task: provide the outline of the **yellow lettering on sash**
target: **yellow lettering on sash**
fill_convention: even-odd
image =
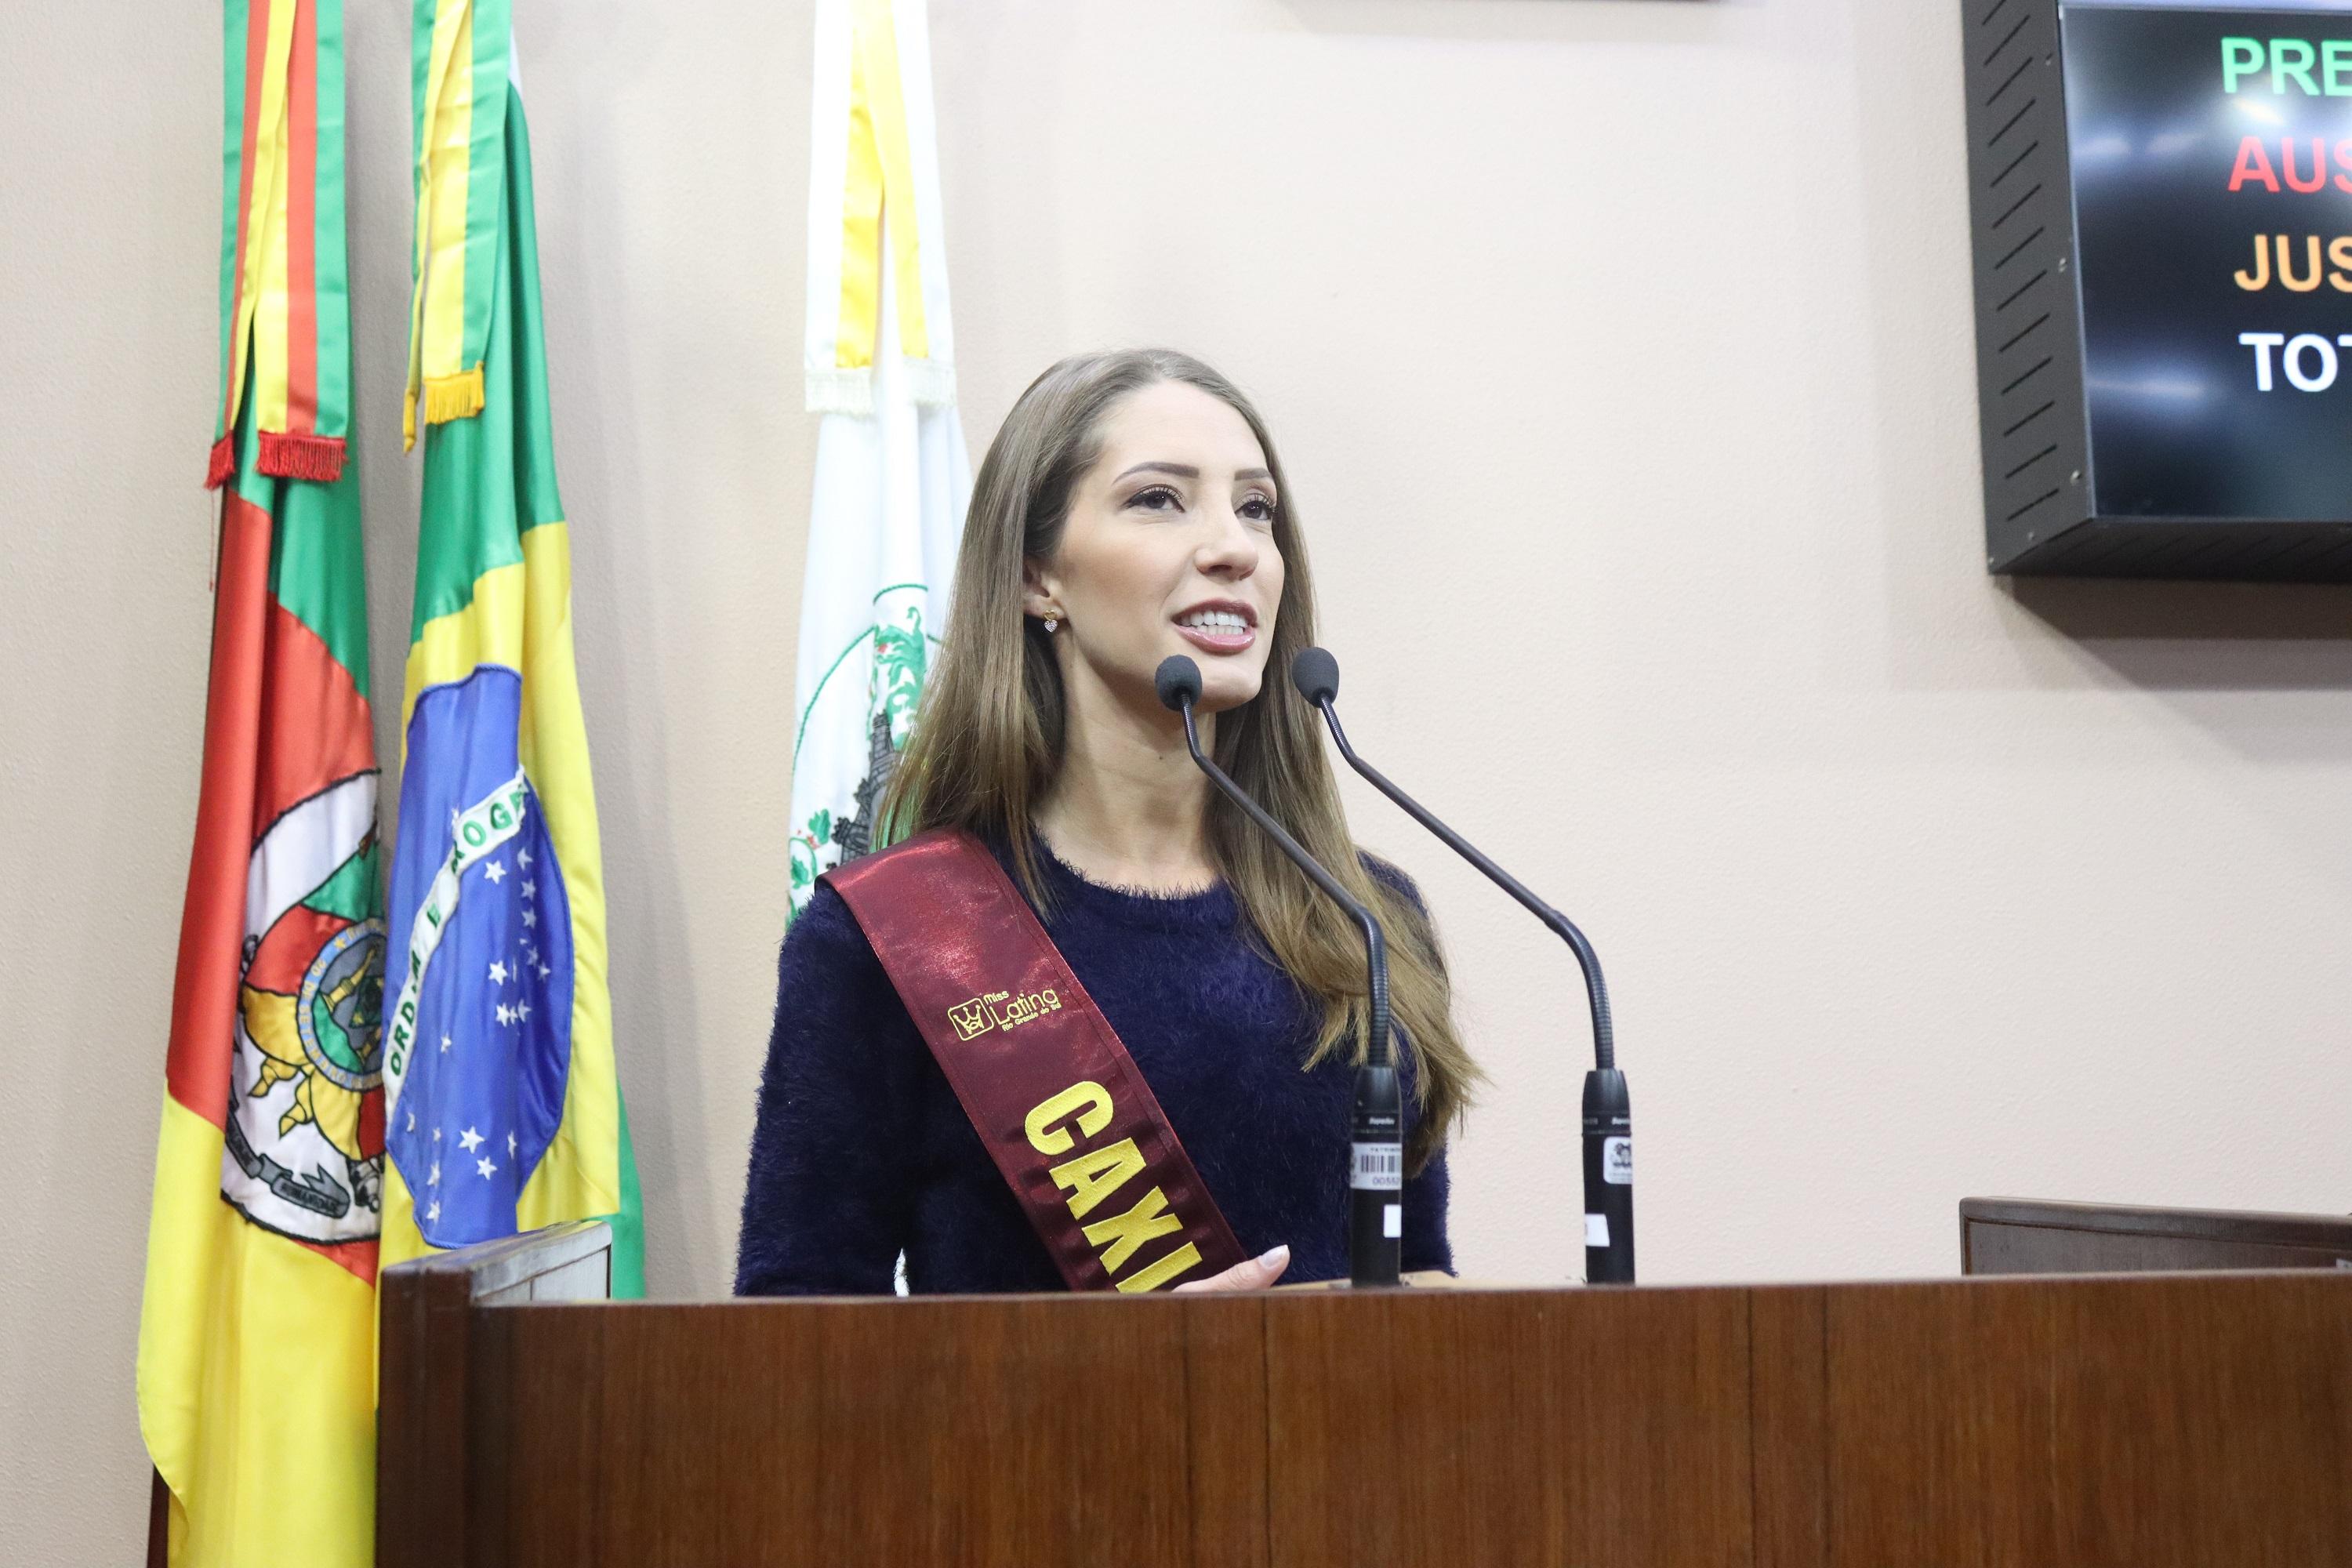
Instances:
[[[1144,1172],[1146,1163],[1131,1137],[1097,1150],[1088,1151],[1050,1170],[1049,1174],[1056,1186],[1066,1191],[1067,1205],[1073,1216],[1080,1219],[1132,1177]]]
[[[1155,1186],[1136,1205],[1124,1213],[1084,1227],[1084,1236],[1098,1249],[1106,1271],[1115,1275],[1142,1244],[1150,1238],[1183,1229],[1182,1221],[1167,1211],[1162,1189]]]
[[[1029,1112],[1024,1124],[1028,1140],[1039,1152],[1051,1155],[1067,1152],[1074,1145],[1074,1140],[1068,1131],[1054,1124],[1075,1114],[1080,1131],[1089,1138],[1107,1126],[1112,1116],[1112,1099],[1099,1084],[1083,1080],[1045,1100]]]
[[[1202,1261],[1195,1244],[1188,1242],[1158,1261],[1125,1279],[1117,1281],[1116,1288],[1122,1292],[1143,1292],[1151,1290]]]

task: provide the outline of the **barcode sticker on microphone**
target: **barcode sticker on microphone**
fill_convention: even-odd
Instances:
[[[1402,1183],[1402,1150],[1398,1145],[1358,1142],[1352,1144],[1353,1158],[1350,1186],[1357,1189],[1400,1190]]]

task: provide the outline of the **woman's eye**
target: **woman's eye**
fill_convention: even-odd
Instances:
[[[1274,503],[1265,497],[1254,495],[1245,499],[1239,510],[1240,515],[1252,521],[1271,523],[1275,516]]]
[[[1162,486],[1155,486],[1138,492],[1130,498],[1129,505],[1161,510],[1181,508],[1181,500],[1171,489]]]

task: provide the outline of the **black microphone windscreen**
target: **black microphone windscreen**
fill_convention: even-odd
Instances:
[[[1310,647],[1301,650],[1294,659],[1291,674],[1294,686],[1311,705],[1319,707],[1322,702],[1336,699],[1339,684],[1339,670],[1336,659],[1328,650],[1318,647]]]
[[[1162,661],[1155,672],[1155,685],[1158,697],[1164,706],[1172,710],[1180,710],[1184,707],[1198,700],[1202,690],[1202,678],[1197,663],[1187,656],[1175,655]]]

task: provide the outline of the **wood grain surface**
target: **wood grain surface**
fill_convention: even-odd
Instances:
[[[1381,1563],[2128,1568],[2352,1563],[2352,1273],[2159,1275],[1759,1288],[1340,1292],[1134,1300],[1061,1297],[463,1306],[387,1271],[380,1556],[388,1564],[1244,1564],[1292,1568]]]

